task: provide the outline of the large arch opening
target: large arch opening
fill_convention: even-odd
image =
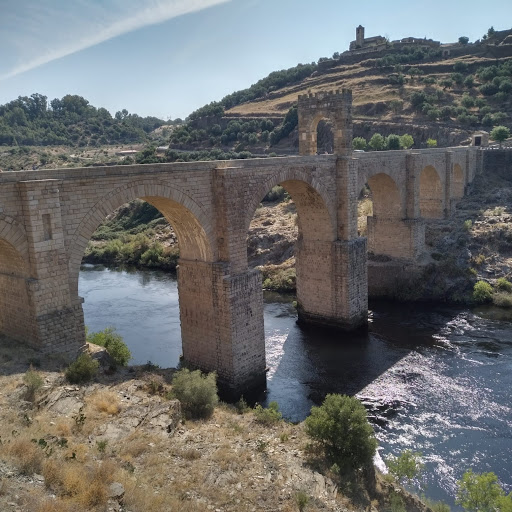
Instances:
[[[76,276],[76,289],[84,299],[84,321],[92,333],[113,326],[123,336],[133,355],[133,363],[142,364],[148,361],[166,367],[177,365],[181,354],[185,354],[187,344],[194,345],[197,327],[205,318],[211,322],[212,310],[211,289],[212,283],[198,275],[194,278],[194,269],[210,265],[213,259],[209,226],[203,226],[192,209],[165,195],[143,195],[127,203],[122,202],[142,189],[136,188],[131,195],[120,191],[110,199],[109,204],[119,207],[99,221],[98,213],[90,212],[81,223],[81,236],[75,238],[77,246],[72,249],[73,255],[92,239],[92,243],[81,254],[97,254],[92,260],[105,265],[81,265],[81,258],[76,268],[70,268],[71,277]],[[120,223],[120,219],[130,220],[126,230],[115,233],[113,227]],[[178,277],[172,270],[179,262],[185,270],[178,269]],[[102,262],[100,247],[106,255]],[[83,262],[91,261],[89,256]],[[159,191],[152,187],[153,193]]]
[[[34,313],[28,291],[28,282],[29,274],[27,265],[23,257],[14,246],[5,240],[0,239],[0,333],[11,339],[34,345],[37,340],[37,336]]]
[[[360,236],[368,236],[368,252],[377,255],[402,256],[399,242],[402,236],[402,198],[396,182],[386,173],[379,173],[370,177],[359,195],[358,212],[358,230]],[[364,213],[368,213],[365,224]]]
[[[275,176],[262,185],[256,197],[263,202],[250,207],[246,219],[246,232],[248,232],[248,266],[257,261],[257,268],[262,271],[264,290],[296,293],[299,318],[304,311],[313,315],[328,317],[333,317],[332,305],[334,290],[339,283],[334,282],[333,243],[337,238],[327,200],[327,193],[305,173],[298,172],[285,172]],[[274,192],[277,186],[286,193],[281,201],[268,202],[268,191]],[[268,249],[276,246],[281,249],[275,252]]]
[[[464,195],[464,187],[465,187],[463,170],[459,164],[454,164],[452,172],[452,199],[461,199]]]
[[[424,168],[420,174],[419,200],[421,217],[426,218],[443,218],[443,191],[440,177],[437,171],[433,166],[429,165]]]

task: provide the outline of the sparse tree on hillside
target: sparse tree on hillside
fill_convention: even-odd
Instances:
[[[389,105],[395,115],[399,114],[402,110],[403,108],[403,101],[396,99],[394,99],[390,101]]]
[[[469,38],[465,36],[460,36],[458,40],[459,44],[463,45],[467,45],[469,42]]]
[[[510,136],[510,129],[504,126],[497,126],[495,127],[494,127],[490,134],[490,138],[495,141],[499,142],[500,148],[502,147],[502,142],[509,138]]]

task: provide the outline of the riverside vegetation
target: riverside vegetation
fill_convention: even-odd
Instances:
[[[79,385],[69,386],[59,360],[46,360],[44,369],[31,349],[12,345],[3,339],[0,345],[1,385],[0,404],[0,510],[28,510],[35,512],[127,511],[142,512],[222,510],[227,511],[343,511],[369,509],[375,511],[447,512],[450,508],[441,503],[428,503],[429,508],[405,489],[415,490],[422,469],[421,455],[407,451],[388,460],[389,474],[383,475],[373,469],[372,460],[377,444],[363,406],[356,398],[329,394],[321,406],[314,407],[304,423],[294,425],[282,420],[277,404],[251,409],[243,399],[233,406],[218,402],[215,374],[206,375],[190,370],[161,370],[151,363],[137,367],[117,366],[114,372],[103,347],[90,344],[86,357],[95,363],[95,371]],[[476,474],[468,470],[458,483],[457,501],[469,512],[510,512],[512,494],[506,495],[493,473]],[[112,338],[112,330],[90,334],[89,339]]]

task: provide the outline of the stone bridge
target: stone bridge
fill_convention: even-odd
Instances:
[[[250,222],[264,195],[280,183],[295,201],[298,215],[299,237],[296,246],[298,321],[344,329],[358,328],[367,324],[367,250],[403,261],[415,261],[424,250],[424,226],[427,219],[448,217],[456,201],[463,196],[480,165],[480,152],[474,148],[458,148],[361,153],[352,151],[351,92],[345,91],[322,95],[299,97],[300,156],[295,157],[11,172],[0,173],[0,331],[11,339],[26,342],[46,353],[63,352],[75,356],[85,342],[82,300],[78,295],[79,268],[89,239],[106,217],[123,204],[140,197],[156,207],[176,230],[180,248],[178,283],[184,359],[205,371],[217,370],[220,382],[237,393],[265,383],[265,360],[262,283],[259,271],[248,268],[246,240]],[[357,197],[366,183],[371,188],[374,212],[368,223],[368,239],[357,236]],[[332,119],[334,127],[334,155],[316,155],[316,126],[322,118]]]

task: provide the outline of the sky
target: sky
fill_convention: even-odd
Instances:
[[[424,2],[409,0],[371,0],[350,2],[342,0],[5,0],[0,0],[0,104],[35,93],[46,95],[49,100],[69,94],[78,94],[97,107],[106,107],[112,114],[121,109],[144,116],[151,115],[166,119],[184,118],[194,110],[229,93],[245,88],[274,71],[317,60],[345,50],[355,37],[355,27],[360,24],[366,27],[366,37],[381,35],[393,40],[409,36],[430,38],[444,42],[453,42],[463,35],[473,41],[481,37],[491,25],[497,30],[512,29],[512,0],[496,0],[490,4],[474,0],[431,0]]]

